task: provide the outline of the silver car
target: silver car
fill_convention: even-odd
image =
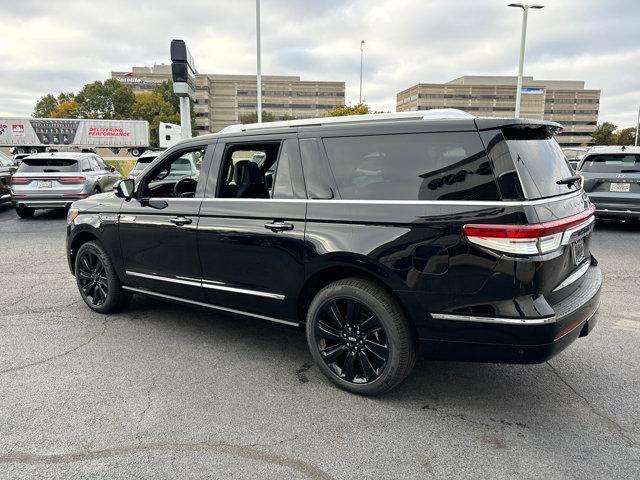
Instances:
[[[163,152],[161,151],[148,150],[141,154],[138,158],[136,163],[134,167],[129,174],[128,178],[135,178],[139,174]]]
[[[112,190],[114,183],[121,179],[121,175],[112,167],[106,165],[103,159],[94,153],[80,153],[58,152],[37,154],[24,158],[13,177],[11,183],[12,202],[19,217],[24,218],[32,216],[35,209],[66,208],[76,200],[82,199],[94,194]]]

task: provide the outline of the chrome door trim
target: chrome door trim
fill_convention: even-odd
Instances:
[[[122,288],[126,290],[141,294],[155,296],[165,299],[213,309],[231,313],[253,317],[285,325],[297,327],[300,323],[267,316],[216,305],[197,301],[160,293],[154,291],[123,285]]]
[[[216,282],[206,280],[202,280],[202,287],[215,290],[227,291],[232,292],[258,296],[262,297],[278,299],[279,300],[285,300],[285,295],[259,291],[239,288],[233,287],[223,286]]]
[[[153,274],[149,274],[132,271],[124,271],[127,275],[155,280],[181,284],[200,287],[211,289],[251,295],[280,300],[285,300],[285,295],[268,292],[259,291],[226,286],[214,281],[206,280],[201,280],[189,277],[182,277],[178,276],[174,278],[157,275]]]
[[[536,325],[553,323],[557,320],[555,315],[549,317],[539,318],[530,318],[522,319],[499,317],[487,317],[468,315],[447,314],[441,313],[431,313],[431,315],[434,319],[443,320],[473,322],[488,323],[507,324],[530,325]]]

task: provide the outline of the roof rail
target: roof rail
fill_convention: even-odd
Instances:
[[[367,123],[400,120],[431,120],[454,119],[471,119],[476,117],[462,110],[446,108],[444,109],[435,109],[420,111],[412,111],[389,113],[354,115],[330,117],[324,117],[259,123],[230,125],[220,130],[218,133],[233,133],[270,128],[287,127],[318,126],[336,124],[350,124]]]

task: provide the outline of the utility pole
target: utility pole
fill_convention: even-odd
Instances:
[[[529,9],[541,9],[545,6],[536,4],[530,5],[512,3],[507,6],[512,7],[522,8],[523,12],[521,38],[518,73],[516,97],[515,112],[516,119],[520,116],[521,100],[521,94],[523,78],[523,69],[525,49],[526,34],[528,14]]]
[[[262,93],[261,70],[261,45],[260,22],[260,0],[256,0],[256,22],[257,44],[257,122],[260,123],[262,122]]]
[[[360,45],[361,56],[360,61],[360,79],[359,100],[359,104],[362,104],[362,93],[363,73],[363,50],[365,42],[364,40],[361,40]]]

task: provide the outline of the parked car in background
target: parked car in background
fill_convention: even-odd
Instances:
[[[159,155],[163,152],[159,150],[147,150],[139,156],[133,169],[129,172],[128,178],[134,178],[152,162]]]
[[[540,364],[594,328],[602,278],[590,251],[594,209],[553,136],[560,127],[558,123],[520,119],[478,118],[457,110],[425,111],[298,120],[228,127],[217,133],[183,141],[166,151],[133,180],[119,181],[115,193],[75,202],[68,213],[67,256],[81,296],[90,308],[104,314],[124,307],[134,293],[302,328],[317,366],[336,385],[361,395],[378,394],[394,387],[410,373],[418,353],[436,359]],[[192,176],[186,167],[193,162],[199,174]]]
[[[95,154],[85,153],[41,153],[24,158],[13,177],[11,183],[12,201],[18,215],[22,218],[31,217],[36,209],[61,208],[66,208],[74,201],[98,193],[111,190],[115,182],[121,179],[120,174],[112,167],[107,166],[102,158]]]
[[[588,148],[576,147],[567,147],[562,149],[562,151],[569,162],[572,168],[573,168],[575,172],[578,168],[580,162],[588,150]]]
[[[13,160],[6,155],[0,151],[0,203],[10,202],[11,198],[10,189],[10,184],[11,178],[16,169],[15,165],[13,164]]]
[[[591,148],[581,162],[579,168],[579,172],[584,178],[584,188],[590,199],[596,206],[596,216],[600,218],[621,219],[640,219],[640,147],[626,146],[600,146]]]

